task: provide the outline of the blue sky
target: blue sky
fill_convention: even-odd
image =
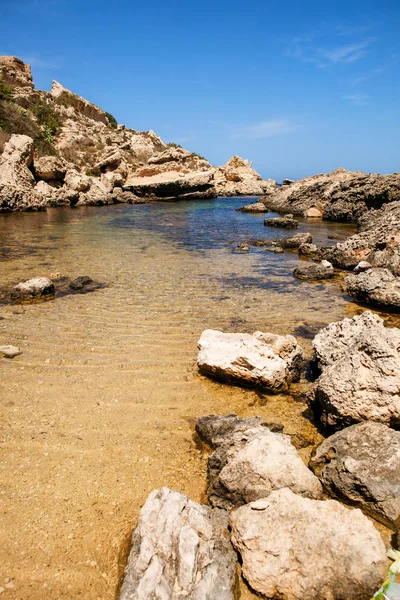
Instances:
[[[343,166],[349,169],[376,172],[400,171],[400,0],[336,0],[329,2],[309,0],[228,0],[146,0],[0,0],[0,54],[17,55],[31,64],[36,85],[40,89],[50,89],[52,78],[112,113],[118,121],[138,130],[152,129],[166,141],[174,141],[202,154],[215,164],[222,164],[234,153],[254,161],[254,166],[263,176],[280,180],[284,177],[297,178]]]

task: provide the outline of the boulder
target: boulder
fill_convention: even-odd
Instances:
[[[17,347],[12,345],[2,345],[4,346],[0,346],[0,354],[5,358],[13,358],[18,355],[22,354],[21,350]]]
[[[299,279],[314,280],[320,280],[332,278],[334,275],[334,269],[331,263],[325,260],[318,264],[316,263],[305,264],[295,268],[293,272],[294,276]]]
[[[367,422],[353,425],[327,438],[317,449],[311,460],[310,465],[319,477],[325,488],[346,502],[359,507],[371,516],[396,530],[400,523],[400,432],[395,431],[380,423]]]
[[[269,218],[264,220],[264,225],[267,226],[282,228],[298,228],[298,221],[293,218],[292,215],[283,217],[279,217]]]
[[[180,493],[164,488],[151,492],[140,513],[139,522],[132,536],[132,544],[119,600],[143,600],[153,598],[173,600],[199,600],[203,599],[234,600],[236,583],[236,555],[230,543],[225,513],[196,503]]]
[[[350,275],[345,278],[343,286],[344,291],[361,303],[383,307],[392,310],[400,310],[400,278],[384,268],[371,268],[356,274]]]
[[[382,583],[387,565],[386,550],[380,535],[371,522],[357,509],[348,509],[335,500],[322,501],[305,498],[286,488],[272,492],[267,498],[250,503],[231,512],[230,518],[233,544],[241,556],[243,562],[242,573],[254,590],[268,598],[277,598],[285,600],[368,600]]]
[[[231,383],[236,383],[247,386],[260,388],[273,392],[277,392],[288,389],[291,382],[298,379],[304,358],[303,351],[293,336],[281,336],[269,333],[256,332],[252,335],[245,333],[225,333],[213,330],[205,330],[202,334],[198,343],[199,352],[197,362],[200,372],[206,375]]]
[[[93,177],[81,174],[76,171],[71,169],[67,171],[65,178],[65,186],[70,189],[76,192],[85,192],[89,190],[92,182],[93,181]]]
[[[37,277],[20,283],[13,287],[11,291],[11,299],[15,302],[20,302],[50,297],[54,295],[54,285],[50,279],[46,277]]]
[[[247,196],[258,196],[275,192],[278,188],[278,184],[272,180],[262,180],[261,175],[256,172],[252,167],[252,162],[235,155],[231,157],[225,165],[214,169],[215,188],[218,196]]]
[[[63,182],[66,174],[66,166],[63,160],[55,156],[45,156],[34,159],[33,168],[35,177],[38,181],[42,180],[46,182],[52,181],[57,182]]]
[[[256,203],[252,203],[236,209],[237,211],[244,212],[264,213],[268,212],[268,210],[263,202],[256,202]]]
[[[354,269],[362,261],[367,261],[374,267],[387,268],[396,275],[400,275],[400,233],[399,229],[400,217],[400,201],[394,201],[385,205],[379,210],[371,210],[364,214],[358,221],[359,231],[345,241],[339,243],[332,247],[324,249],[324,257],[338,267],[346,269]]]
[[[218,508],[229,509],[267,496],[274,490],[287,487],[299,494],[312,498],[321,498],[322,487],[319,481],[305,465],[292,444],[289,436],[271,431],[262,424],[262,420],[257,418],[243,419],[230,415],[222,418],[213,416],[200,419],[196,428],[202,438],[209,439],[216,451],[209,457],[208,464],[209,483],[208,488],[208,498],[211,505]]]
[[[93,280],[88,276],[79,276],[72,281],[69,286],[71,290],[81,290],[86,287],[93,283]]]
[[[395,328],[385,328],[382,318],[366,310],[362,315],[332,323],[318,333],[313,342],[314,352],[314,363],[322,373],[316,382],[309,399],[321,414],[322,423],[328,427],[339,429],[357,422],[369,420],[396,427],[400,424],[400,330]]]
[[[354,272],[357,273],[363,272],[368,270],[372,268],[372,265],[367,261],[360,261],[356,266],[354,269]]]
[[[304,243],[300,245],[298,250],[299,256],[306,256],[312,259],[319,260],[321,257],[321,252],[319,248],[314,244],[310,243]]]

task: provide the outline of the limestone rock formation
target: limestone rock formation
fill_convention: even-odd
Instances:
[[[215,169],[214,176],[217,196],[225,196],[248,195],[259,196],[275,192],[278,188],[278,184],[271,179],[263,181],[261,176],[252,167],[252,163],[247,160],[235,155],[231,157],[225,165]]]
[[[354,269],[360,261],[367,261],[374,267],[387,268],[395,274],[400,276],[400,232],[399,228],[400,218],[400,200],[384,205],[380,210],[370,210],[359,219],[359,232],[346,240],[329,249],[324,249],[324,256],[336,266],[346,269]]]
[[[40,199],[35,196],[34,191],[35,180],[32,173],[29,168],[33,160],[33,139],[24,135],[13,135],[5,145],[3,153],[0,157],[0,212],[9,212],[15,210],[36,210],[42,208]]]
[[[309,243],[304,243],[299,246],[298,250],[299,256],[305,256],[311,259],[318,260],[320,260],[322,255],[321,251],[315,244]]]
[[[343,286],[344,291],[361,303],[381,306],[387,309],[396,310],[400,310],[400,278],[384,268],[371,268],[356,274],[350,275],[345,278]]]
[[[153,598],[162,598],[170,600],[199,600],[204,599],[233,600],[235,596],[236,574],[236,555],[230,543],[225,513],[196,503],[180,493],[164,488],[151,492],[141,511],[138,524],[132,536],[132,545],[119,600],[143,600]]]
[[[216,193],[212,170],[198,173],[191,173],[187,175],[183,175],[177,172],[167,172],[161,175],[145,177],[135,177],[128,179],[123,187],[124,190],[130,191],[139,196],[146,196],[164,200],[177,199],[210,198],[216,197]]]
[[[37,181],[54,182],[63,182],[67,171],[67,167],[64,161],[54,156],[44,156],[42,157],[35,158],[33,165],[34,176]]]
[[[371,174],[365,174],[361,172],[351,172],[344,169],[337,169],[331,173],[315,175],[298,181],[288,186],[283,186],[274,194],[262,199],[270,209],[309,216],[318,215],[317,211],[326,219],[340,221],[356,221],[362,214],[371,209],[378,209],[383,205],[400,199],[400,174],[387,175]]]
[[[269,333],[256,332],[252,335],[244,333],[225,333],[213,330],[205,330],[202,334],[198,343],[199,352],[197,362],[199,369],[203,374],[214,377],[223,381],[254,387],[259,387],[272,392],[278,392],[287,389],[291,382],[298,378],[304,357],[303,351],[293,336],[281,336]]]
[[[20,283],[13,287],[11,291],[11,299],[15,302],[20,302],[54,296],[54,283],[48,277],[36,277]]]
[[[301,497],[287,488],[273,492],[266,498],[241,507],[231,512],[232,541],[243,561],[243,574],[253,589],[268,598],[278,598],[282,600],[368,600],[381,585],[387,564],[385,546],[380,535],[371,522],[357,509],[348,509],[335,500],[320,501]]]
[[[240,419],[231,416],[225,417],[210,416],[199,419],[196,429],[203,438],[208,439],[217,450],[208,458],[208,498],[211,506],[228,509],[268,496],[274,490],[287,487],[296,493],[312,498],[321,498],[322,488],[319,481],[305,465],[292,444],[289,436],[271,431],[262,424],[262,419]]]
[[[323,259],[320,263],[312,263],[298,266],[294,269],[293,273],[295,277],[299,279],[312,280],[320,280],[329,279],[334,276],[334,269],[331,263]]]
[[[258,247],[266,247],[270,251],[282,251],[286,249],[297,249],[301,246],[305,244],[311,244],[312,240],[312,237],[310,233],[298,233],[293,236],[286,238],[279,238],[271,240],[269,239],[261,239],[249,240],[247,243],[248,245]]]
[[[237,209],[237,211],[243,212],[258,213],[264,213],[268,212],[268,210],[264,203],[257,201],[259,202],[252,203],[244,206]]]
[[[326,488],[332,493],[351,504],[356,505],[375,518],[396,530],[400,522],[400,432],[395,431],[380,423],[368,422],[351,426],[327,438],[317,449],[310,464]]]
[[[400,330],[395,328],[385,328],[382,319],[366,310],[362,315],[331,324],[317,334],[313,342],[315,363],[322,373],[316,382],[310,399],[321,413],[321,420],[326,426],[339,429],[357,422],[369,420],[397,427],[400,423]]]

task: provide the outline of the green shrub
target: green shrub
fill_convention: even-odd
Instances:
[[[51,142],[50,137],[54,142],[54,138],[58,135],[62,126],[62,121],[60,116],[52,106],[44,102],[37,102],[30,107],[31,112],[35,115],[38,123],[41,127],[44,138]]]
[[[0,79],[0,101],[4,101],[8,102],[12,101],[13,97],[13,88],[10,86],[6,84]]]
[[[92,177],[96,177],[97,175],[93,172],[91,168],[87,168],[89,169],[86,169],[86,175]]]
[[[105,112],[105,113],[110,124],[112,128],[117,128],[118,124],[118,123],[114,116],[108,112]]]
[[[202,160],[208,160],[205,157],[195,152],[192,152],[192,155]]]
[[[181,145],[176,143],[170,142],[171,143],[167,143],[168,148],[169,147],[176,148],[182,148],[182,146]]]
[[[33,138],[37,137],[40,133],[38,126],[31,117],[28,112],[12,102],[6,101],[0,101],[0,129],[9,134],[20,134],[27,135]]]

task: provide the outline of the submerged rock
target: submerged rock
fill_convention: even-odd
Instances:
[[[88,276],[79,276],[72,281],[69,286],[71,290],[80,290],[84,288],[93,283],[93,280]]]
[[[305,465],[287,435],[273,432],[262,424],[263,420],[258,418],[242,419],[230,415],[226,417],[211,416],[200,418],[196,427],[200,435],[208,440],[217,450],[209,457],[208,464],[209,485],[208,490],[208,498],[211,506],[227,509],[247,503],[267,496],[274,490],[286,487],[299,494],[312,498],[321,498],[322,488],[319,481]]]
[[[4,346],[0,346],[0,354],[2,354],[4,358],[13,358],[18,355],[22,354],[22,352],[18,347],[11,345],[2,345]]]
[[[385,328],[382,319],[366,310],[362,315],[332,323],[318,333],[313,342],[315,363],[322,373],[316,382],[310,398],[321,413],[321,419],[324,425],[338,429],[361,421],[370,420],[393,426],[400,425],[400,330],[395,328]]]
[[[281,336],[268,333],[256,332],[252,335],[245,333],[225,333],[213,330],[205,330],[200,337],[198,344],[199,351],[197,363],[200,371],[204,374],[231,383],[237,383],[248,386],[262,388],[272,392],[278,392],[287,389],[291,382],[298,378],[304,357],[303,351],[293,336]]]
[[[293,272],[294,276],[299,279],[321,280],[326,279],[332,278],[334,275],[334,269],[331,263],[325,260],[324,259],[321,263],[317,264],[312,264],[301,265],[295,268]]]
[[[380,535],[371,522],[357,509],[348,509],[335,500],[320,501],[301,497],[287,488],[273,492],[266,498],[238,508],[231,513],[232,541],[243,561],[243,575],[254,590],[268,598],[278,598],[282,600],[368,600],[380,586],[385,574],[387,563],[385,546]]]
[[[143,600],[153,598],[162,598],[166,600],[200,600],[204,599],[233,600],[236,581],[236,555],[230,543],[225,513],[196,503],[180,493],[164,488],[151,492],[141,511],[138,524],[132,536],[132,545],[119,600]]]
[[[371,268],[356,274],[347,276],[344,281],[343,290],[358,301],[362,303],[381,306],[391,309],[400,309],[400,278],[394,275],[388,269],[380,268]]]
[[[298,221],[294,219],[292,215],[288,215],[284,217],[279,217],[269,218],[264,220],[264,225],[267,226],[282,228],[298,228]]]
[[[250,251],[250,246],[246,243],[245,243],[241,242],[243,243],[238,243],[237,248],[237,249],[241,251],[246,252]]]
[[[277,245],[284,249],[295,249],[299,247],[304,244],[308,244],[312,243],[312,235],[309,233],[298,233],[291,237],[287,238],[283,238],[275,241]]]
[[[50,278],[44,277],[37,277],[18,284],[11,289],[11,297],[12,301],[17,302],[28,301],[34,299],[46,298],[54,295],[54,285]]]
[[[395,431],[380,423],[367,422],[354,425],[334,434],[328,438],[319,446],[311,460],[310,464],[326,488],[346,501],[359,507],[372,516],[395,529],[399,526],[400,518],[400,432]]]

